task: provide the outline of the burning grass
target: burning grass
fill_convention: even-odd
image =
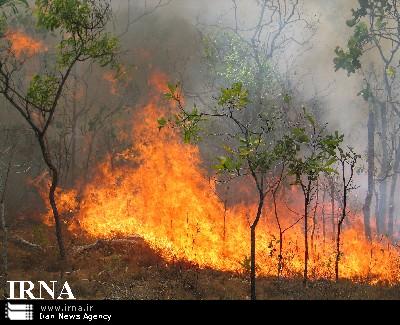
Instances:
[[[248,217],[254,215],[255,206],[248,204],[236,204],[225,211],[223,202],[216,194],[216,185],[209,180],[202,164],[198,147],[182,144],[179,135],[169,128],[160,132],[157,127],[157,118],[162,115],[166,103],[160,104],[160,96],[164,91],[167,79],[163,74],[155,74],[149,81],[154,88],[154,98],[136,114],[132,128],[132,141],[135,145],[118,155],[118,168],[112,168],[108,159],[99,165],[95,177],[86,185],[77,202],[75,191],[60,191],[57,197],[62,214],[73,213],[74,217],[69,229],[73,234],[83,230],[91,238],[112,238],[116,236],[138,235],[169,264],[184,261],[201,269],[208,269],[242,275],[247,274],[249,266],[250,236]],[[400,281],[400,250],[384,240],[369,242],[365,239],[359,214],[352,214],[349,218],[349,224],[343,232],[340,265],[340,278],[373,284],[397,285]],[[266,207],[260,224],[257,230],[257,273],[259,277],[276,277],[279,255],[277,230],[272,210]],[[319,225],[312,240],[310,262],[310,279],[334,279],[335,245],[332,234],[323,236]],[[300,222],[285,233],[283,246],[283,278],[294,279],[300,277],[303,269],[304,248],[302,227]],[[278,212],[284,227],[293,224],[298,217],[293,211],[302,212],[301,199],[294,189],[287,199],[282,198],[278,204]],[[323,207],[316,209],[317,221],[321,218]],[[50,211],[46,220],[51,220]]]
[[[63,275],[59,271],[57,248],[50,245],[50,241],[42,242],[46,253],[27,251],[11,244],[9,253],[11,257],[8,277],[12,279],[24,279],[33,281],[44,280],[52,281],[57,280],[68,281],[77,299],[226,299],[249,299],[248,294],[249,283],[247,275],[199,268],[190,263],[182,261],[169,262],[161,258],[159,254],[143,241],[139,241],[134,245],[129,245],[119,242],[111,243],[95,250],[89,250],[84,253],[70,256],[69,269]],[[257,291],[258,299],[400,299],[400,289],[398,285],[390,286],[382,284],[378,285],[370,285],[366,283],[357,283],[347,280],[341,280],[338,284],[332,281],[322,280],[311,281],[308,287],[304,288],[300,277],[280,279],[273,277],[259,277]],[[16,224],[11,232],[31,241],[41,242],[45,238],[53,238],[53,229],[40,224],[26,223]],[[79,240],[70,236],[67,240],[76,246],[92,243],[92,239],[79,236]]]

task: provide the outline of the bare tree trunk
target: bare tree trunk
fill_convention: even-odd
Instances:
[[[368,175],[368,189],[363,208],[364,220],[364,230],[366,238],[370,241],[372,237],[371,232],[370,218],[371,216],[371,204],[374,191],[374,154],[375,150],[374,146],[375,124],[375,115],[373,109],[373,107],[370,102],[368,121],[367,127],[368,131],[368,144],[367,153]]]
[[[72,127],[71,137],[71,152],[70,181],[69,179],[71,187],[72,186],[75,180],[76,174],[76,159],[77,141],[76,136],[77,138],[77,125],[78,121],[77,102],[78,86],[77,77],[78,79],[77,70],[77,66],[75,66],[74,69],[74,73],[73,96],[72,118],[72,122],[71,129]]]
[[[324,188],[324,191],[322,201],[322,211],[321,215],[322,219],[322,223],[323,241],[323,249],[325,249],[326,237],[326,224],[325,217],[326,219],[325,212],[325,203],[326,195],[326,191]]]
[[[317,247],[314,247],[314,239],[317,222],[316,214],[317,212],[319,196],[319,190],[318,183],[317,181],[316,197],[313,214],[313,217],[312,222],[313,220],[311,235],[311,248],[312,256],[314,256],[315,248]]]
[[[52,210],[55,223],[56,235],[60,256],[62,260],[66,260],[66,253],[63,239],[61,222],[56,202],[55,195],[56,190],[58,185],[58,173],[57,169],[52,162],[49,152],[48,152],[44,137],[38,134],[38,139],[44,160],[49,169],[52,180],[51,181],[51,185],[49,191],[49,199]]]
[[[340,251],[340,245],[341,227],[342,223],[340,222],[339,222],[337,227],[336,244],[336,249],[335,268],[335,279],[337,283],[339,279],[339,269]]]
[[[344,176],[344,166],[343,168],[343,184],[344,182],[343,189],[343,201],[342,214],[339,220],[338,221],[337,227],[336,248],[335,269],[335,278],[337,283],[339,279],[339,265],[340,257],[341,253],[340,248],[341,233],[343,221],[344,221],[346,216],[347,202],[347,191],[346,182]]]
[[[10,172],[11,170],[11,166],[14,154],[15,144],[12,149],[12,150],[6,171],[4,182],[2,185],[2,190],[0,198],[0,216],[1,228],[3,233],[2,252],[1,251],[2,259],[2,265],[3,263],[2,272],[3,278],[2,286],[4,290],[4,297],[8,297],[7,279],[8,277],[8,228],[6,219],[5,206],[5,201]]]
[[[253,223],[250,228],[251,228],[251,261],[250,270],[251,290],[251,300],[256,300],[256,228],[260,219],[264,202],[264,197],[262,193],[260,193],[260,195],[257,212],[256,217]]]
[[[3,234],[2,249],[2,278],[3,276],[2,282],[2,286],[4,289],[4,296],[7,297],[7,289],[8,267],[8,232],[5,214],[5,204],[3,200],[2,200],[0,205],[1,221],[1,226]]]
[[[224,206],[223,223],[223,239],[225,243],[226,235],[226,222],[227,206],[227,199],[225,199],[224,202]]]
[[[335,189],[334,182],[332,178],[329,178],[330,185],[330,189],[331,207],[331,216],[332,234],[332,238],[335,238],[336,229],[335,214]]]
[[[251,300],[256,300],[256,272],[255,268],[256,258],[255,256],[256,252],[256,240],[255,227],[251,226],[251,259],[250,272],[251,292]]]
[[[88,180],[89,175],[89,171],[91,156],[92,156],[93,148],[95,140],[96,132],[93,132],[95,133],[91,136],[90,141],[88,147],[88,151],[86,159],[85,168],[85,173],[84,178],[85,182],[84,183],[86,184]]]
[[[387,233],[390,239],[391,238],[393,237],[394,215],[395,207],[395,197],[398,178],[398,170],[400,166],[400,144],[399,142],[396,152],[396,154],[393,168],[394,174],[392,178],[391,186],[390,191],[389,205],[388,220],[388,229]]]
[[[277,272],[278,280],[280,277],[282,272],[283,266],[283,232],[282,227],[279,220],[277,208],[276,199],[276,191],[273,191],[272,194],[273,198],[274,212],[276,221],[278,226],[279,232],[279,247],[278,264],[278,268]]]
[[[74,99],[73,106],[72,126],[72,131],[71,138],[72,136],[71,142],[72,140],[71,147],[71,159],[70,174],[70,178],[69,182],[72,186],[75,180],[76,170],[76,151],[77,147],[76,144],[76,130],[77,126],[76,105],[76,99]]]
[[[305,198],[304,205],[304,242],[305,246],[304,259],[304,270],[303,285],[307,287],[308,275],[308,263],[309,257],[308,236],[308,213],[310,201],[311,183],[310,179],[309,181],[308,179],[308,184],[306,190],[305,188],[304,197]]]
[[[386,228],[387,206],[387,177],[389,166],[388,159],[387,136],[387,109],[385,103],[380,103],[381,131],[382,162],[380,175],[382,179],[379,186],[379,196],[377,220],[377,230],[378,234],[386,234]]]

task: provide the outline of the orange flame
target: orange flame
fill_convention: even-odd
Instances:
[[[165,75],[157,73],[148,80],[155,90],[154,98],[136,115],[132,135],[134,147],[123,152],[118,156],[122,166],[112,169],[107,160],[99,165],[97,175],[86,187],[81,195],[80,209],[77,213],[78,226],[92,236],[109,238],[120,235],[128,236],[135,234],[142,237],[168,261],[186,260],[202,268],[212,268],[225,271],[244,272],[248,267],[248,258],[250,251],[250,232],[247,218],[254,215],[255,205],[237,204],[225,211],[224,204],[216,194],[216,186],[208,180],[206,172],[202,167],[198,146],[182,144],[179,136],[171,129],[164,129],[160,132],[157,127],[157,118],[164,114],[164,109],[159,105],[158,94],[164,91],[167,79]],[[400,281],[400,265],[399,250],[383,242],[368,243],[363,236],[362,225],[358,216],[348,216],[354,226],[345,230],[342,237],[342,256],[340,262],[340,277],[371,282],[396,283]],[[273,213],[269,203],[257,229],[257,271],[259,275],[277,275],[279,237]],[[335,244],[333,238],[322,238],[320,223],[316,229],[310,260],[310,278],[332,278],[334,274]],[[284,234],[283,249],[283,276],[289,277],[302,275],[304,254],[302,221]],[[280,200],[278,210],[284,228],[300,217],[287,208],[287,202]],[[60,192],[59,200],[69,203],[63,206],[70,210],[76,206],[75,192]],[[297,191],[292,187],[289,192],[292,206],[298,196]],[[317,210],[317,215],[322,215],[321,205]],[[302,212],[300,204],[293,209]],[[72,232],[76,224],[69,227]]]
[[[23,55],[32,56],[47,50],[41,41],[37,41],[20,31],[8,31],[5,36],[11,44],[11,48],[10,49],[13,54],[18,58],[22,57]]]
[[[130,80],[131,82],[131,76],[128,76],[127,68],[124,66],[120,66],[118,71],[108,71],[103,74],[103,79],[109,83],[110,87],[110,93],[113,95],[119,95],[119,86],[124,86],[125,88]]]

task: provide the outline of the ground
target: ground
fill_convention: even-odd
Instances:
[[[103,243],[85,251],[77,252],[76,248],[95,241],[82,235],[68,238],[70,256],[65,272],[59,272],[60,265],[51,228],[37,225],[23,226],[11,231],[11,235],[17,235],[30,241],[38,243],[45,248],[44,252],[19,247],[9,243],[9,280],[29,280],[33,281],[46,280],[67,281],[77,299],[233,299],[249,299],[249,282],[247,275],[222,272],[198,268],[185,262],[168,263],[164,260],[141,239]],[[303,285],[301,278],[293,279],[259,278],[257,282],[257,295],[259,299],[400,299],[400,286],[371,285],[342,280],[337,283],[326,280],[311,281],[306,289]]]

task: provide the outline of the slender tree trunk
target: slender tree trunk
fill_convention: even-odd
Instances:
[[[315,250],[314,243],[314,239],[317,222],[316,214],[317,212],[319,196],[319,192],[318,183],[317,184],[316,197],[314,209],[313,213],[313,217],[312,222],[313,220],[311,235],[311,248],[312,256],[314,256]]]
[[[337,226],[336,245],[336,249],[335,268],[335,277],[337,283],[339,279],[339,270],[340,252],[340,243],[341,229],[342,223],[343,222],[339,221]]]
[[[62,260],[66,260],[66,253],[63,239],[61,222],[60,217],[57,206],[55,197],[55,193],[58,185],[58,173],[57,169],[52,162],[50,155],[47,148],[46,141],[44,137],[38,134],[38,139],[44,160],[49,169],[51,177],[51,183],[49,191],[49,200],[52,210],[55,223],[56,236],[59,250],[60,256]]]
[[[398,177],[398,172],[400,165],[400,141],[399,143],[396,152],[394,164],[393,168],[394,174],[392,178],[391,186],[390,191],[389,205],[388,220],[388,230],[387,235],[388,233],[389,238],[393,238],[394,217],[395,205],[395,197],[397,185]]]
[[[335,238],[336,229],[335,214],[335,188],[333,179],[330,178],[329,180],[330,184],[330,189],[331,207],[331,218],[332,234],[332,238]]]
[[[379,200],[378,204],[377,225],[377,230],[378,234],[385,234],[387,233],[386,229],[387,223],[386,224],[387,212],[387,188],[388,186],[387,177],[389,166],[388,158],[387,139],[387,108],[385,103],[380,103],[381,131],[382,162],[381,171],[380,175],[382,179],[379,185]]]
[[[376,185],[374,190],[375,202],[375,216],[377,216],[379,215],[379,211],[380,203],[379,204],[380,198],[379,193],[376,188]],[[377,230],[377,234],[381,233],[378,230],[380,225],[379,224],[379,218],[376,217],[375,220],[375,225]]]
[[[326,219],[325,212],[325,203],[326,195],[326,191],[324,188],[324,191],[322,201],[323,202],[322,205],[322,222],[323,240],[323,249],[325,249],[326,237],[326,224],[325,217]]]
[[[273,191],[272,194],[273,198],[274,212],[276,221],[278,226],[279,232],[279,247],[278,264],[278,268],[277,272],[278,280],[280,277],[282,272],[283,266],[283,234],[282,227],[280,223],[277,209],[276,198],[276,191]]]
[[[71,147],[71,161],[70,174],[70,178],[69,182],[72,186],[75,180],[76,172],[76,152],[77,148],[76,143],[76,129],[77,125],[76,106],[76,99],[74,99],[73,109],[72,126],[72,131],[71,138],[72,136],[71,142],[72,140]]]
[[[2,275],[3,277],[2,282],[2,286],[4,290],[4,297],[7,297],[7,289],[8,267],[8,230],[6,221],[5,210],[5,204],[3,200],[0,202],[1,226],[3,234],[2,249]]]
[[[86,159],[85,168],[85,176],[84,174],[85,183],[87,183],[89,175],[89,170],[91,157],[92,155],[93,149],[96,133],[95,131],[94,134],[91,136],[90,141],[88,147],[88,151]]]
[[[77,80],[78,76],[77,71],[77,66],[75,66],[74,69],[74,73],[73,96],[72,119],[72,120],[71,145],[71,161],[70,180],[70,185],[73,185],[76,175],[76,162],[77,138],[76,140],[77,134],[77,127],[78,119],[77,104],[78,84]]]
[[[255,227],[252,226],[251,229],[251,268],[250,272],[251,290],[251,300],[256,300],[256,272],[255,268],[256,258],[255,256],[256,252],[256,238]]]
[[[343,201],[342,214],[338,221],[337,227],[336,248],[335,269],[335,278],[337,283],[339,280],[339,265],[341,250],[340,252],[340,247],[341,233],[343,221],[344,221],[346,216],[347,202],[347,189],[345,175],[344,177],[345,170],[344,163],[342,166],[343,188]]]
[[[256,300],[256,228],[260,219],[264,202],[264,198],[262,194],[260,192],[260,197],[257,212],[256,217],[253,223],[250,228],[251,228],[251,259],[250,272],[251,292],[251,300]]]
[[[304,198],[305,196],[304,207],[304,243],[305,247],[304,260],[304,270],[303,285],[307,287],[308,277],[308,263],[309,257],[308,236],[308,213],[310,201],[311,182],[309,179],[307,188],[305,189]]]
[[[223,223],[223,239],[225,243],[226,237],[226,222],[227,206],[227,201],[225,198],[224,202],[224,206]]]
[[[6,218],[5,205],[5,201],[8,184],[11,167],[12,162],[14,154],[15,146],[14,146],[11,153],[6,171],[4,182],[2,185],[2,192],[0,198],[0,219],[1,227],[3,234],[2,250],[1,254],[2,258],[2,270],[3,280],[1,284],[4,290],[4,298],[8,297],[7,279],[8,277],[8,227]]]
[[[375,148],[374,150],[375,122],[375,116],[374,112],[373,107],[370,102],[368,121],[367,127],[368,131],[368,144],[367,153],[368,175],[368,189],[363,208],[364,220],[364,229],[365,235],[368,240],[372,239],[370,220],[371,216],[371,204],[374,191],[374,156]]]

